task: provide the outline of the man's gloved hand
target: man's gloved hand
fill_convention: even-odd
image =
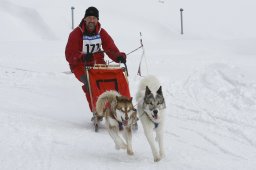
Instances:
[[[82,61],[85,62],[90,62],[93,58],[93,53],[86,53],[88,54],[84,54],[82,57]]]
[[[117,56],[117,62],[120,62],[125,64],[126,62],[126,54],[124,52],[120,52]]]

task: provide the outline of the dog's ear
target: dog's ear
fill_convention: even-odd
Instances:
[[[151,95],[151,92],[149,88],[148,87],[147,85],[146,87],[145,96],[149,95],[150,93]]]
[[[133,98],[132,96],[129,100],[131,103],[133,99]]]
[[[161,85],[157,91],[157,94],[162,95],[163,94],[162,91],[162,87]]]

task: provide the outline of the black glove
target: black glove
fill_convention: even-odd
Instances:
[[[93,58],[93,54],[91,53],[86,53],[88,54],[84,54],[82,58],[82,61],[85,62],[90,62]]]
[[[119,53],[122,54],[117,57],[117,62],[120,62],[125,64],[126,62],[126,57],[125,53]]]

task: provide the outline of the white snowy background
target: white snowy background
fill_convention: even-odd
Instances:
[[[235,1],[231,0],[217,0],[213,1],[199,0],[132,0],[122,1],[110,0],[106,1],[98,0],[53,0],[49,1],[41,0],[0,0],[0,170],[74,170],[129,169],[162,170],[252,170],[256,167],[256,37],[255,9],[256,4],[254,0]],[[121,51],[129,52],[140,46],[140,33],[141,31],[145,50],[145,57],[142,64],[142,75],[152,74],[158,77],[162,84],[167,104],[166,116],[165,137],[166,158],[157,163],[153,162],[151,151],[139,121],[139,130],[133,135],[134,156],[128,156],[125,151],[115,150],[114,144],[102,123],[98,134],[94,132],[92,124],[90,120],[92,115],[89,111],[85,97],[81,88],[82,84],[76,80],[72,74],[68,74],[69,68],[64,55],[65,48],[68,36],[71,30],[71,6],[75,6],[75,25],[77,26],[84,14],[85,9],[91,6],[96,6],[100,12],[100,22],[112,37]],[[131,94],[135,96],[137,86],[141,78],[136,75],[142,51],[138,50],[128,56],[129,77]],[[180,35],[180,8],[184,8],[184,35]]]

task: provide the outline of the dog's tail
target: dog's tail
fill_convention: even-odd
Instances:
[[[103,113],[107,106],[107,103],[109,103],[112,108],[116,103],[116,96],[120,96],[120,95],[117,91],[109,90],[111,91],[107,91],[103,93],[99,96],[97,101],[96,104],[96,111],[98,116],[104,116],[104,113]]]

